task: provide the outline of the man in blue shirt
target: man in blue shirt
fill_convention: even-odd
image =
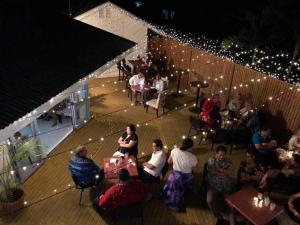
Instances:
[[[265,126],[260,129],[260,130],[253,134],[252,139],[252,141],[257,151],[257,158],[258,162],[264,166],[273,166],[278,163],[277,162],[277,156],[275,151],[274,151],[277,146],[277,141],[272,139],[271,136],[271,130],[269,127]]]
[[[103,173],[103,169],[100,169],[91,159],[87,158],[87,151],[86,147],[82,146],[78,146],[75,151],[75,155],[74,155],[70,158],[69,165],[69,170],[70,170],[72,174],[76,179],[78,183],[79,184],[83,186],[89,186],[96,185],[102,181],[104,175]]]

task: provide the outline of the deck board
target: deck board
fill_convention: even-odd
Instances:
[[[73,188],[68,187],[68,183],[73,185],[68,169],[68,162],[71,150],[81,143],[85,143],[89,154],[97,164],[101,167],[103,157],[111,156],[117,148],[117,139],[125,130],[126,125],[130,123],[141,125],[136,129],[139,137],[139,157],[150,155],[152,139],[161,138],[169,150],[173,145],[181,142],[183,135],[187,135],[189,127],[188,117],[190,113],[186,107],[175,109],[175,107],[182,107],[184,103],[189,102],[195,97],[189,95],[176,99],[171,99],[168,112],[157,119],[154,111],[150,109],[147,114],[142,106],[132,106],[126,92],[122,92],[124,84],[120,82],[114,82],[117,78],[107,78],[105,79],[96,79],[90,82],[91,110],[93,114],[93,119],[80,129],[74,132],[57,147],[51,154],[51,158],[44,163],[23,185],[26,195],[25,201],[28,201],[28,206],[12,216],[7,216],[0,218],[0,224],[15,225],[72,225],[76,224],[97,225],[105,225],[110,223],[101,218],[93,209],[91,205],[90,192],[84,192],[82,202],[84,206],[78,206],[79,192]],[[206,209],[200,207],[200,197],[197,192],[201,180],[199,171],[196,175],[192,198],[189,198],[186,212],[174,215],[162,202],[158,196],[158,188],[153,185],[149,188],[155,193],[155,198],[146,204],[144,216],[145,225],[172,225],[176,224],[187,225],[212,225],[214,221],[210,212]],[[210,150],[210,145],[199,146],[196,138],[194,151],[199,161],[199,168],[202,169],[205,161],[213,154]],[[243,153],[243,151],[236,151],[231,155],[236,168]],[[133,221],[119,223],[134,225],[140,221]],[[103,188],[113,184],[105,181]],[[99,140],[104,136],[104,141]]]

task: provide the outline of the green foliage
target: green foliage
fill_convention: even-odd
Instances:
[[[20,188],[20,183],[18,179],[17,179],[15,175],[16,163],[21,160],[37,154],[37,153],[42,145],[39,145],[36,141],[32,140],[29,140],[18,145],[16,149],[14,150],[15,154],[12,157],[8,158],[8,154],[6,154],[7,148],[0,148],[0,152],[2,152],[2,163],[3,167],[0,171],[0,202],[11,202],[15,200],[15,191]]]

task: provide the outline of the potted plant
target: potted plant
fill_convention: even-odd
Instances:
[[[8,148],[5,146],[0,147],[0,153],[2,153],[2,168],[0,168],[0,213],[3,214],[13,213],[22,208],[23,207],[25,194],[20,185],[20,181],[16,175],[17,162],[23,159],[28,158],[34,154],[35,154],[41,145],[37,144],[37,142],[33,140],[23,141],[14,148],[11,146],[13,150],[13,154],[8,155]]]

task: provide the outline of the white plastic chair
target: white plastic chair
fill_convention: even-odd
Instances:
[[[158,110],[161,106],[163,110],[163,114],[165,111],[165,102],[167,91],[163,91],[158,93],[158,97],[150,100],[146,102],[146,112],[148,112],[148,108],[149,106],[156,109],[156,114],[158,118]]]

